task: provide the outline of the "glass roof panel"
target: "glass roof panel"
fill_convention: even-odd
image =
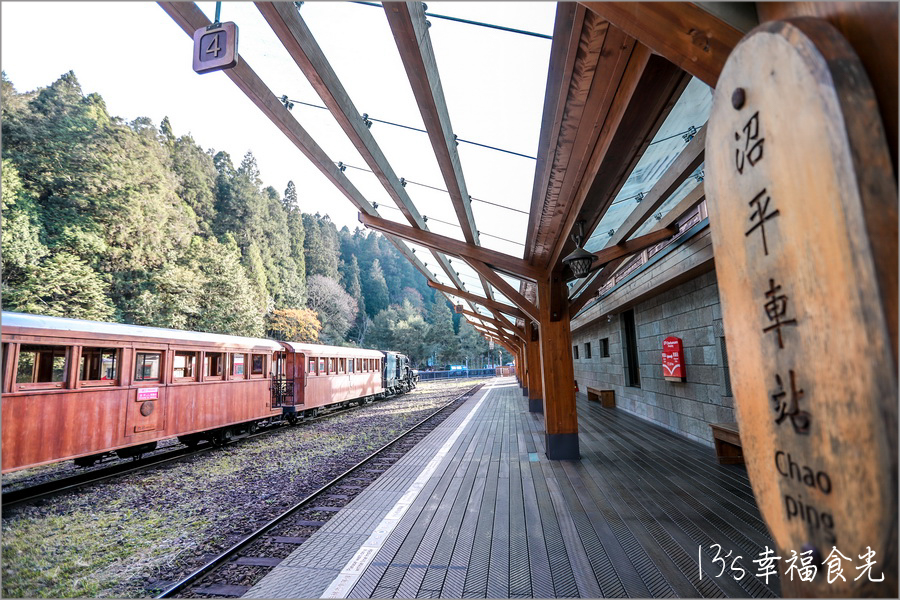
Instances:
[[[429,30],[454,133],[461,139],[534,157],[537,151],[551,44],[550,40],[445,20],[431,17]],[[536,160],[460,142],[458,149],[468,192],[472,197],[525,211],[529,211]],[[428,12],[548,34],[552,34],[556,3],[542,2],[513,3],[499,2],[459,3],[455,2],[430,2]],[[486,247],[519,257],[523,255],[528,216],[473,200],[472,209],[477,229],[484,234],[480,242]]]
[[[518,257],[523,254],[537,148],[551,40],[429,17],[429,30],[454,131],[461,139],[526,155],[521,156],[462,142],[458,146],[476,225],[483,246]],[[304,3],[299,11],[358,111],[373,119],[370,129],[397,176],[407,179],[406,191],[433,232],[461,241],[464,237],[427,134],[387,123],[422,129],[424,125],[383,9],[351,3]],[[291,113],[334,162],[343,162],[346,176],[368,201],[377,203],[381,217],[407,225],[407,220],[336,121],[307,80],[253,4],[228,3],[222,17],[237,22],[241,33],[241,54],[276,96],[285,95],[295,103]],[[519,3],[432,3],[428,13],[437,13],[548,34],[552,33],[556,4],[551,2]],[[476,273],[459,260],[453,264],[469,291],[483,296],[483,288]],[[327,214],[335,210],[334,203],[315,197],[308,203],[301,192],[302,209]],[[420,249],[422,262],[432,259],[429,268],[443,283],[452,284],[428,250]],[[210,17],[216,8],[212,2],[200,5]],[[350,215],[356,209],[338,192]],[[285,160],[296,161],[297,153],[287,153]],[[298,176],[300,190],[309,175]],[[324,178],[313,166],[311,177]],[[518,289],[519,281],[509,278],[509,283]]]
[[[712,104],[712,89],[696,78],[692,79],[612,203],[609,209],[585,244],[585,249],[595,252],[605,247],[611,237],[610,232],[615,232],[627,218],[638,203],[639,194],[647,194],[683,150],[688,140],[684,136],[691,126],[698,129],[706,124]],[[683,185],[676,194],[682,193],[681,197],[691,190]],[[670,197],[663,208],[668,209],[675,205]],[[690,178],[686,185],[691,181],[697,182]]]

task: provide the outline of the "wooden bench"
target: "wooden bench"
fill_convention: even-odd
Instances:
[[[710,423],[714,440],[716,453],[719,464],[744,464],[742,450],[742,446],[737,423]]]
[[[600,402],[602,407],[607,408],[615,408],[615,395],[614,390],[599,390],[591,387],[587,387],[587,396],[589,401]]]

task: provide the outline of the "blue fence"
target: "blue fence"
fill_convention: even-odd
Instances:
[[[509,367],[496,367],[498,368],[474,369],[465,369],[434,371],[419,371],[419,381],[425,381],[464,378],[483,378],[499,376],[507,376],[515,372]]]

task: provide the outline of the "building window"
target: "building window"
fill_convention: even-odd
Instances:
[[[79,368],[80,380],[84,383],[91,385],[115,385],[117,380],[118,350],[114,348],[92,348],[86,347],[82,349]]]
[[[641,387],[637,342],[636,327],[633,309],[622,313],[622,323],[624,344],[625,374],[626,385],[630,387]]]
[[[16,378],[16,384],[43,384],[38,386],[27,386],[32,387],[62,388],[66,380],[67,360],[67,348],[63,346],[21,345],[19,353]]]
[[[590,359],[592,358],[591,345],[589,342],[585,344],[585,351],[584,349],[585,357],[586,359]]]
[[[573,356],[575,360],[579,359],[579,354],[578,347],[579,346],[575,345],[573,347]]]
[[[728,360],[725,337],[723,335],[720,339],[720,345],[722,357],[722,362],[724,373],[724,380],[725,388],[724,395],[728,397],[733,396],[733,393],[730,378],[730,370]]]
[[[224,367],[224,354],[216,352],[206,352],[204,360],[204,371],[206,379],[219,379],[223,377]]]
[[[236,353],[232,355],[232,365],[231,372],[232,376],[239,379],[244,378],[245,374],[245,355],[242,353]]]
[[[157,352],[139,352],[135,353],[135,370],[134,381],[159,381],[160,377],[161,353]]]
[[[609,348],[609,338],[601,338],[600,341],[600,356],[606,358],[610,357]]]

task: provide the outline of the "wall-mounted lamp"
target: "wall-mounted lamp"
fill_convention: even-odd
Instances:
[[[576,245],[576,249],[569,255],[562,259],[563,263],[569,266],[576,278],[582,278],[587,276],[590,271],[594,258],[593,254],[587,251],[582,247],[583,233],[583,221],[577,221],[578,230],[578,234],[573,234],[572,238]]]

